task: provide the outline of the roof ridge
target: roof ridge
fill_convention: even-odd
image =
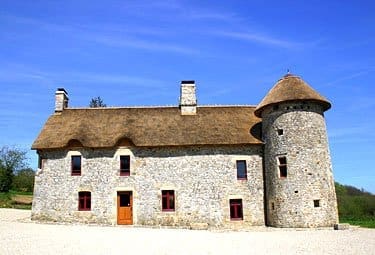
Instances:
[[[255,107],[258,105],[242,104],[235,104],[231,105],[229,104],[225,105],[215,104],[210,104],[206,105],[201,105],[196,107]]]
[[[168,105],[160,106],[154,105],[156,106],[115,106],[97,107],[70,107],[63,109],[66,110],[82,110],[99,109],[122,109],[145,108],[178,108],[178,106],[172,105]]]
[[[178,108],[178,105],[161,105],[147,106],[142,105],[138,106],[116,106],[96,107],[70,107],[63,109],[66,110],[88,110],[107,109],[134,109],[138,108],[143,109],[162,108]],[[257,107],[257,105],[243,104],[232,104],[234,105],[226,104],[222,105],[218,104],[210,104],[206,105],[199,105],[196,107],[201,108],[207,107],[205,108],[213,107],[211,108],[218,107]]]

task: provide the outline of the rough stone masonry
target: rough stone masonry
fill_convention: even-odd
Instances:
[[[40,161],[36,177],[31,219],[64,222],[83,222],[115,225],[120,224],[205,228],[244,229],[253,226],[296,227],[313,227],[332,226],[338,222],[336,198],[324,113],[331,105],[329,101],[315,91],[299,77],[288,74],[280,79],[257,106],[197,106],[195,81],[181,81],[180,104],[176,107],[135,107],[77,108],[69,107],[67,92],[63,89],[57,90],[55,113],[50,116],[32,147],[38,152]]]

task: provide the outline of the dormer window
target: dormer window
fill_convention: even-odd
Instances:
[[[121,156],[120,157],[120,176],[129,176],[130,174],[130,156],[128,155],[123,155]]]
[[[237,171],[237,179],[240,180],[246,180],[247,178],[247,173],[246,160],[238,160],[236,161]]]
[[[71,159],[71,175],[74,176],[80,176],[81,174],[81,156],[72,156]]]

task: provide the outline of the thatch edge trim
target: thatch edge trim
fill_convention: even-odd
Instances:
[[[303,101],[308,102],[314,102],[319,104],[323,106],[323,110],[325,111],[330,109],[331,107],[331,103],[325,101],[314,99],[296,99],[292,100],[282,100],[272,103],[268,104],[254,110],[254,115],[260,118],[262,118],[262,113],[265,108],[273,106],[281,103],[290,102],[299,102]]]

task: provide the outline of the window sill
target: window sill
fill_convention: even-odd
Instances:
[[[237,178],[237,180],[242,181],[247,181],[247,178]]]
[[[232,218],[229,220],[234,221],[243,221],[243,218]]]
[[[173,209],[162,209],[162,212],[175,212],[175,210]]]
[[[89,212],[92,210],[90,209],[78,209],[79,212]]]
[[[71,176],[81,176],[81,174],[76,174],[72,173]]]
[[[120,176],[124,177],[129,176],[130,176],[130,173],[120,173]]]

